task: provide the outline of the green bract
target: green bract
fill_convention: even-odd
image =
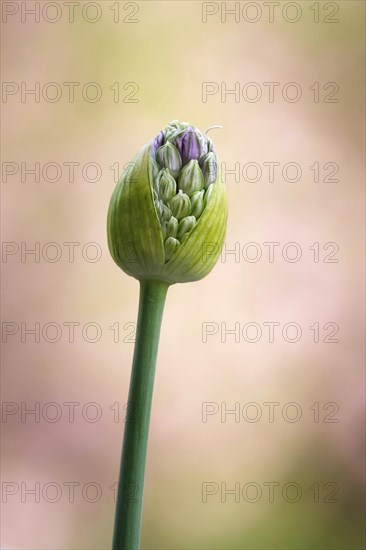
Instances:
[[[129,168],[125,170],[112,195],[108,215],[108,242],[111,255],[118,266],[128,274],[140,280],[162,280],[171,284],[199,280],[209,273],[217,261],[225,235],[227,215],[227,204],[225,188],[219,177],[217,157],[211,140],[197,129],[186,123],[173,121],[149,144],[142,148]]]

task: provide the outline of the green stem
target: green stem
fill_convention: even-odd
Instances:
[[[116,509],[113,542],[113,550],[137,550],[140,546],[140,538],[143,492],[150,417],[156,362],[161,324],[168,284],[160,281],[141,281],[139,307],[136,337],[127,409]]]

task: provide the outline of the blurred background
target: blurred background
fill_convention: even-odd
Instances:
[[[2,208],[3,332],[2,409],[2,549],[110,549],[114,506],[138,302],[138,282],[122,273],[108,255],[105,226],[109,199],[123,166],[172,119],[186,120],[203,130],[217,123],[224,128],[211,131],[226,179],[230,210],[226,243],[216,268],[203,282],[173,286],[168,293],[157,367],[145,489],[142,542],[144,549],[364,549],[363,509],[364,497],[364,290],[361,264],[364,252],[364,3],[359,1],[278,3],[149,1],[127,2],[81,2],[3,2],[2,65],[3,83]],[[276,323],[272,339],[268,323]]]

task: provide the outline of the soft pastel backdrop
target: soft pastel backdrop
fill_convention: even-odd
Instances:
[[[2,319],[19,325],[19,331],[3,344],[2,398],[10,415],[3,415],[2,475],[3,485],[2,549],[110,549],[114,510],[112,486],[117,479],[133,344],[124,341],[137,317],[138,284],[114,266],[107,249],[105,229],[107,207],[114,186],[112,164],[130,162],[137,150],[173,118],[191,122],[203,130],[216,123],[224,129],[211,131],[221,160],[230,168],[250,162],[298,162],[304,171],[299,183],[285,182],[279,173],[271,184],[265,174],[256,184],[226,176],[230,213],[226,242],[228,250],[252,241],[260,244],[264,257],[255,264],[227,254],[203,282],[172,287],[168,296],[160,346],[152,416],[144,506],[142,546],[147,549],[363,549],[363,419],[364,381],[363,358],[364,314],[363,301],[364,205],[364,2],[339,1],[338,23],[324,23],[324,3],[320,3],[321,22],[315,24],[309,1],[300,2],[304,16],[296,23],[287,23],[278,10],[271,24],[262,3],[263,17],[257,23],[221,21],[219,14],[202,23],[202,2],[138,1],[137,23],[113,22],[112,1],[97,2],[103,16],[94,24],[83,20],[79,6],[72,24],[62,1],[62,18],[54,24],[28,16],[23,24],[18,13],[3,22],[2,80],[26,84],[58,82],[64,94],[58,103],[20,99],[20,94],[3,99],[2,162],[23,163],[97,163],[103,170],[98,182],[85,181],[79,167],[71,183],[65,166],[58,182],[21,180],[20,172],[2,182],[2,233],[4,242],[25,243],[28,248],[56,241],[64,253],[56,263],[17,254],[3,258]],[[266,331],[259,343],[236,342],[232,334],[222,343],[219,333],[202,342],[202,323],[239,323],[298,322],[304,331],[299,343],[287,343],[277,331],[274,343],[269,343]],[[258,102],[234,101],[232,94],[222,103],[219,93],[202,102],[202,82],[226,83],[228,89],[250,82],[260,83],[265,98]],[[254,504],[229,496],[224,504],[218,493],[202,503],[203,482],[225,483],[228,489],[254,481],[263,488],[263,497]],[[257,424],[215,414],[202,423],[203,402],[227,403],[227,409],[255,401],[264,414]],[[55,344],[28,336],[21,342],[20,324],[57,322],[63,329],[61,339]],[[56,402],[63,413],[58,423],[21,415],[19,410]],[[309,87],[315,82],[339,84],[338,103],[315,103]],[[314,343],[310,327],[314,322],[339,324],[338,343]],[[336,162],[340,168],[337,183],[315,182],[309,165]],[[313,262],[313,242],[339,244],[338,263]],[[314,503],[313,483],[338,483],[338,503]],[[321,420],[333,409],[321,410],[328,401],[338,404],[337,423],[314,422],[310,405],[320,402]],[[126,82],[138,83],[137,103],[114,102],[110,85],[121,84],[121,100],[133,89],[122,90]],[[99,82],[104,94],[98,103],[85,102],[78,91],[87,82]],[[303,98],[294,104],[283,100],[279,92],[287,82],[297,82],[303,90]],[[298,263],[285,262],[280,254],[283,244],[296,241],[304,254]],[[280,410],[287,402],[298,402],[304,416],[296,424],[283,420]],[[304,492],[298,503],[285,502],[280,491],[287,482],[297,482]],[[103,337],[95,344],[82,340],[81,327],[91,321],[100,325]],[[97,242],[103,255],[95,264],[84,260],[80,251],[84,243]],[[103,417],[93,424],[80,415],[83,405],[95,401]],[[82,497],[82,487],[91,482],[102,488],[102,497],[93,504]],[[267,101],[264,82],[280,82],[273,104]],[[68,101],[64,82],[80,82],[73,104]],[[281,242],[273,263],[268,262],[267,241]],[[269,421],[265,402],[281,403],[273,423]],[[263,482],[281,483],[271,504]],[[120,3],[120,19],[135,11],[134,3]],[[66,322],[78,322],[73,343],[69,343]],[[25,492],[39,482],[41,490],[40,502]],[[77,402],[74,422],[69,422],[66,402]],[[79,242],[71,263],[64,242]],[[121,341],[115,344],[111,326],[119,322]],[[59,501],[51,503],[55,493],[49,482],[63,488]],[[76,482],[74,502],[69,502],[67,483]],[[120,422],[114,422],[115,402],[120,404]],[[43,487],[50,487],[48,496],[42,497]],[[321,490],[321,502],[331,490]]]

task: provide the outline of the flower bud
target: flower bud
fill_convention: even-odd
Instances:
[[[172,237],[170,237],[165,240],[164,244],[164,248],[166,259],[169,260],[174,254],[179,247],[180,246],[180,242],[176,239]]]
[[[170,173],[174,178],[178,177],[180,170],[182,166],[182,161],[180,155],[178,151],[174,145],[168,141],[156,151],[156,160],[161,166],[169,169]]]
[[[166,222],[167,221],[172,217],[172,213],[171,210],[168,206],[163,203],[162,212],[162,221]]]
[[[218,259],[225,234],[227,214],[226,192],[216,170],[215,176],[208,165],[210,161],[218,162],[211,139],[187,123],[173,121],[153,140],[140,151],[133,161],[134,170],[125,170],[112,194],[108,214],[108,244],[113,259],[125,272],[140,280],[162,280],[169,284],[199,280],[208,274]],[[207,243],[214,252],[207,255]]]
[[[177,195],[176,195],[170,200],[169,205],[171,209],[173,216],[179,220],[185,217],[190,214],[191,205],[190,200],[187,194],[183,193],[180,189]]]
[[[176,136],[173,141],[177,149],[180,154],[182,160],[183,166],[193,159],[197,160],[207,153],[207,141],[201,133],[195,129],[191,127],[189,127]]]
[[[191,126],[187,123],[182,123],[177,120],[173,120],[166,128],[164,131],[165,137],[165,141],[170,141],[174,140],[174,138],[184,130],[190,127]]]
[[[178,237],[177,237],[180,242],[182,242],[184,236],[191,231],[196,224],[196,218],[193,216],[188,216],[184,218],[179,222]]]
[[[178,221],[175,217],[171,216],[171,218],[164,224],[165,238],[172,237],[176,238],[178,233]]]
[[[192,160],[183,167],[180,173],[178,184],[178,188],[189,196],[196,191],[199,191],[203,189],[204,182],[203,179],[203,175],[197,160]]]
[[[158,199],[157,198],[154,202],[157,214],[158,214],[160,220],[161,219],[162,221],[163,217],[163,206],[164,206],[162,201]]]
[[[168,169],[162,169],[159,173],[157,180],[157,184],[158,192],[161,198],[164,202],[168,202],[176,193],[176,183],[174,178],[170,174]]]
[[[163,131],[161,131],[154,140],[153,143],[153,147],[154,155],[156,155],[156,153],[157,149],[161,147],[163,145],[165,137]]]
[[[217,175],[218,168],[217,163],[217,158],[213,152],[209,152],[202,160],[202,169],[204,180],[204,186],[206,190],[211,183],[215,182]]]
[[[204,208],[204,196],[205,192],[203,191],[198,191],[194,193],[193,193],[190,198],[191,202],[191,215],[195,216],[196,219],[198,219],[202,213]]]

